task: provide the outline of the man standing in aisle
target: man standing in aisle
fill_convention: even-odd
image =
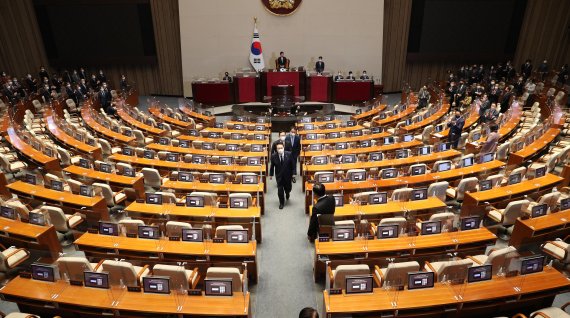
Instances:
[[[291,180],[293,172],[293,164],[291,152],[285,150],[283,141],[276,141],[276,152],[271,155],[270,166],[270,180],[272,180],[275,174],[277,184],[279,201],[279,209],[283,209],[285,203],[285,199],[289,199],[292,186]]]
[[[293,169],[292,182],[295,183],[296,179],[295,177],[297,173],[297,159],[300,154],[301,149],[300,138],[297,133],[295,126],[292,126],[288,135],[285,142],[286,150],[291,152],[293,164]]]
[[[462,130],[465,122],[460,112],[456,110],[455,113],[449,121],[448,124],[449,132],[448,141],[450,142],[453,149],[457,149],[459,140],[462,133]]]

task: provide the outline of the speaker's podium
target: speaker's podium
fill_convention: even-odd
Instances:
[[[261,96],[272,96],[272,86],[288,85],[293,87],[293,96],[300,97],[305,97],[305,72],[302,68],[292,69],[293,70],[286,69],[282,71],[274,70],[265,71],[261,72]]]

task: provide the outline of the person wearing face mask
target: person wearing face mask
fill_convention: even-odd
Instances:
[[[344,78],[341,72],[342,71],[338,71],[338,72],[334,79],[336,81],[343,80]]]
[[[325,62],[324,64],[322,56],[319,56],[318,60],[315,65],[315,71],[316,71],[318,75],[322,75],[323,72],[325,68]]]
[[[284,142],[279,139],[276,143],[276,152],[271,156],[270,165],[270,173],[269,171],[270,180],[272,180],[275,174],[277,184],[279,203],[279,209],[283,209],[286,200],[289,200],[290,194],[292,187],[292,181],[291,179],[293,171],[293,164],[291,152],[285,150]]]
[[[455,150],[458,146],[458,144],[462,131],[465,122],[460,112],[456,110],[455,113],[449,121],[448,124],[449,132],[448,143],[449,141],[451,145]]]
[[[347,74],[346,80],[355,80],[355,78],[352,72],[353,71],[349,71],[348,76]]]
[[[274,141],[271,148],[271,154],[272,156],[275,152],[276,154],[277,147],[276,147],[279,142],[283,143],[287,151],[287,148],[285,144],[286,140],[286,135],[285,131],[279,131],[279,133],[278,140]],[[289,148],[290,150],[290,147]]]
[[[363,70],[361,77],[360,75],[360,80],[368,80],[370,79],[365,70]]]
[[[296,180],[297,168],[296,170],[297,163],[297,159],[300,153],[301,149],[300,138],[297,134],[295,126],[292,126],[290,131],[285,140],[285,150],[291,152],[293,163],[293,169],[292,182],[295,184]]]

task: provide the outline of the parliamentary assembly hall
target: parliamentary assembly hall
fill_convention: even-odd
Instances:
[[[0,293],[0,318],[188,317],[293,318],[553,318],[570,317],[570,0],[0,0]]]

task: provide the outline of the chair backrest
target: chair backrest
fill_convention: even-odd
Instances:
[[[466,178],[461,180],[458,185],[456,191],[456,200],[463,200],[465,192],[474,192],[476,191],[479,180],[477,177],[469,177],[471,178]]]
[[[439,181],[441,182],[436,182],[431,184],[428,188],[428,196],[432,197],[433,196],[437,197],[439,199],[444,202],[445,202],[446,198],[446,191],[449,187],[449,183],[446,181]]]
[[[55,230],[61,232],[67,232],[70,230],[68,226],[67,219],[62,209],[58,207],[44,205],[39,209],[47,213],[50,223],[54,226]]]
[[[449,229],[452,227],[454,218],[455,218],[455,214],[451,212],[443,212],[439,213],[436,213],[431,215],[429,219],[431,221],[441,221],[442,223],[442,229]]]
[[[439,160],[435,162],[433,166],[433,172],[436,172],[440,170],[439,167],[440,164],[446,164],[446,163],[450,165],[450,169],[453,169],[453,164],[451,160]]]
[[[125,234],[134,234],[138,233],[138,226],[143,226],[145,225],[144,221],[140,220],[127,219],[123,219],[118,222],[119,226],[123,228]]]
[[[468,268],[472,266],[474,262],[469,259],[462,259],[460,260],[453,260],[443,263],[441,267],[436,271],[438,281],[449,280],[465,280],[467,273]]]
[[[502,176],[504,175],[497,174],[496,175],[492,175],[487,177],[486,180],[491,180],[493,188],[499,185],[500,185],[504,177]]]
[[[497,148],[496,157],[496,159],[499,160],[503,161],[507,159],[509,153],[510,143],[511,142],[506,142],[502,144]]]
[[[144,145],[145,143],[145,139],[144,135],[141,131],[137,129],[133,129],[132,131],[134,136],[136,140],[139,145]]]
[[[521,216],[523,212],[522,211],[528,207],[530,201],[526,200],[515,200],[517,201],[512,201],[508,203],[508,204],[504,210],[503,215],[503,220],[502,224],[505,225],[510,225],[514,224],[517,218]]]
[[[424,129],[422,133],[422,140],[424,143],[428,143],[430,139],[431,135],[431,134],[434,130],[434,126],[432,125],[427,125]]]
[[[427,165],[424,163],[417,163],[419,164],[414,164],[409,167],[408,170],[408,174],[413,174],[411,173],[415,170],[414,169],[423,167],[424,172],[423,174],[427,173],[428,169]]]
[[[560,199],[561,193],[557,191],[553,192],[552,192],[545,194],[539,199],[538,204],[547,204],[551,212],[552,211],[557,207],[558,200]]]
[[[238,268],[230,267],[209,267],[206,274],[206,279],[219,279],[217,278],[232,279],[232,292],[242,292],[242,275]]]
[[[158,191],[154,193],[156,194],[160,194],[162,197],[162,201],[163,203],[174,204],[176,203],[177,199],[174,193],[168,192],[164,192]]]
[[[463,132],[460,137],[459,141],[458,142],[458,146],[456,146],[460,149],[462,149],[464,148],[468,138],[468,134],[467,132]]]
[[[0,154],[0,163],[3,169],[7,172],[12,172],[11,167],[10,169],[10,164],[9,160],[4,154]]]
[[[134,286],[138,285],[137,276],[135,269],[131,263],[124,261],[109,260],[105,260],[102,264],[102,271],[109,273],[109,285],[119,285],[121,281],[127,286]]]
[[[57,264],[62,278],[64,273],[68,276],[70,280],[83,281],[84,271],[93,271],[93,267],[89,261],[84,257],[80,257],[65,256],[58,258]]]
[[[384,281],[382,282],[383,286],[387,285],[392,286],[407,285],[407,276],[409,272],[414,272],[419,271],[420,266],[417,261],[410,261],[408,262],[394,263],[390,263],[387,268],[384,274]]]
[[[333,288],[340,288],[344,290],[346,289],[346,276],[361,275],[366,275],[370,274],[370,267],[365,264],[356,264],[352,265],[338,265],[334,271],[333,282]]]
[[[369,197],[370,195],[378,193],[379,192],[373,191],[367,191],[363,192],[355,193],[353,196],[354,201],[364,202],[368,202],[369,201]]]
[[[142,168],[141,172],[142,172],[145,185],[153,187],[159,187],[162,185],[161,182],[161,177],[157,169],[151,168]]]
[[[349,169],[347,172],[347,177],[350,181],[351,179],[353,174],[357,173],[361,173],[363,172],[366,176],[366,170],[364,169]]]
[[[392,192],[391,200],[394,201],[409,201],[410,197],[413,190],[412,188],[399,188],[401,189],[397,189]]]
[[[190,274],[191,272],[185,269],[184,266],[170,265],[160,264],[156,264],[153,268],[153,275],[158,276],[165,276],[170,278],[170,286],[172,290],[179,290],[177,289],[187,290],[190,288],[189,284]]]
[[[109,185],[104,183],[93,183],[92,185],[94,190],[96,194],[99,194],[105,199],[107,206],[114,206],[115,204],[113,191]]]
[[[176,236],[181,237],[182,235],[182,230],[185,229],[192,229],[192,225],[190,223],[175,221],[168,221],[165,226],[166,230],[166,235],[167,237]]]
[[[251,207],[252,205],[252,195],[249,193],[230,193],[229,196],[230,201],[233,198],[246,198],[248,203],[248,207]]]
[[[226,239],[226,231],[229,230],[243,230],[243,226],[241,225],[224,225],[216,227],[215,233],[215,237],[217,238],[221,238]]]
[[[501,267],[505,269],[507,268],[511,259],[517,256],[516,250],[513,246],[509,246],[504,248],[496,250],[490,253],[485,261],[484,265],[488,265],[491,264],[493,269],[493,276],[499,271]]]
[[[11,201],[6,201],[4,204],[9,207],[15,209],[18,214],[20,217],[20,219],[29,219],[29,212],[30,212],[26,205],[25,205],[21,202],[18,200],[9,200]]]
[[[509,175],[513,175],[519,173],[520,173],[522,178],[524,178],[526,174],[527,170],[527,168],[523,166],[519,167],[518,167],[512,170]]]
[[[79,194],[80,192],[80,188],[83,183],[79,181],[72,179],[67,179],[66,181],[70,188],[71,192],[75,194]]]
[[[56,148],[60,158],[60,160],[63,166],[67,166],[71,165],[71,156],[69,152],[65,149],[62,148],[58,146]]]
[[[204,206],[211,206],[216,207],[218,202],[217,201],[217,195],[216,193],[204,192],[196,191],[191,193],[192,196],[199,196],[204,198]]]
[[[380,220],[379,225],[379,226],[390,225],[398,225],[400,233],[404,233],[406,230],[407,223],[407,219],[404,217],[392,217],[390,218],[384,218]]]

